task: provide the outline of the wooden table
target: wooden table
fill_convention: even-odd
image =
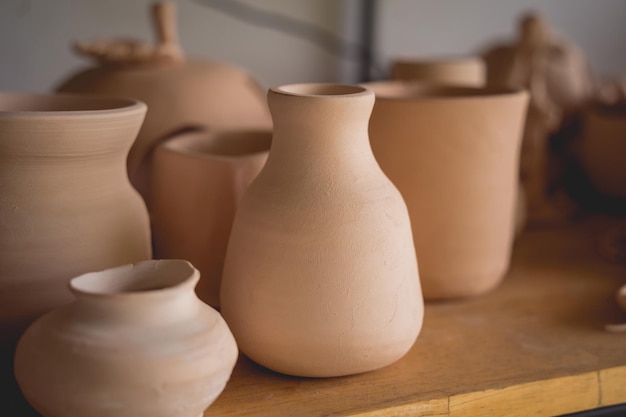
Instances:
[[[423,329],[414,347],[403,359],[381,370],[348,377],[321,379],[296,378],[273,373],[241,357],[224,392],[204,416],[413,416],[516,416],[555,415],[626,402],[626,333],[611,333],[604,330],[604,324],[626,322],[626,314],[619,309],[615,299],[616,289],[626,282],[626,263],[612,262],[602,257],[597,249],[598,237],[617,223],[616,219],[594,217],[580,220],[573,224],[526,231],[516,242],[510,271],[501,285],[488,295],[465,301],[427,304]]]

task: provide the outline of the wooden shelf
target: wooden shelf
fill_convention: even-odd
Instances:
[[[501,285],[488,295],[465,301],[427,304],[423,329],[414,347],[403,359],[384,369],[355,376],[324,379],[295,378],[273,373],[241,357],[224,392],[206,412],[204,417],[227,416],[403,416],[416,415],[439,416],[510,416],[555,415],[626,402],[626,333],[610,333],[604,330],[604,324],[626,322],[626,314],[620,310],[615,299],[616,290],[626,282],[626,265],[603,259],[597,249],[598,236],[618,224],[618,220],[594,217],[582,220],[573,225],[530,230],[521,236],[516,243],[510,271]]]

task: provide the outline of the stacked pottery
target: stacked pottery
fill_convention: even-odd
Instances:
[[[299,84],[270,89],[268,99],[274,125],[272,148],[265,166],[243,196],[236,214],[226,256],[221,292],[221,310],[242,351],[253,360],[275,371],[298,376],[326,377],[360,373],[388,365],[402,357],[412,346],[421,328],[423,313],[423,303],[408,213],[400,193],[382,172],[371,151],[367,134],[368,120],[374,101],[374,94],[362,87],[326,84]]]
[[[69,286],[76,297],[75,301],[40,318],[24,333],[17,347],[15,362],[16,377],[24,395],[34,407],[46,417],[199,417],[223,390],[237,359],[238,351],[233,337],[221,316],[197,298],[193,290],[199,278],[199,272],[188,262],[180,260],[143,262],[86,274],[73,279]]]
[[[427,83],[459,86],[478,87],[484,86],[486,81],[486,73],[484,61],[477,57],[460,57],[423,59],[406,57],[396,59],[392,62],[391,71],[391,78],[395,80],[428,82]]]
[[[146,109],[144,104],[129,100],[101,99],[68,95],[43,95],[0,93],[0,328],[2,353],[0,376],[8,399],[18,401],[18,395],[8,392],[4,382],[13,380],[11,366],[14,342],[26,326],[40,314],[72,300],[66,285],[71,277],[89,271],[150,259],[151,255],[149,221],[145,205],[128,180],[126,172],[126,156],[141,125]]]
[[[153,190],[152,219],[155,256],[159,258],[177,258],[190,260],[202,273],[197,291],[201,299],[214,307],[219,307],[219,292],[224,259],[235,211],[243,193],[262,168],[267,158],[271,142],[271,131],[224,131],[220,132],[192,131],[176,135],[161,144],[155,151],[152,177]]]
[[[265,102],[263,90],[247,72],[228,64],[204,60],[186,59],[179,46],[175,28],[174,3],[158,3],[154,9],[155,25],[159,43],[155,46],[129,40],[97,41],[90,44],[76,44],[77,52],[96,60],[97,66],[83,70],[65,80],[57,87],[59,91],[98,95],[131,97],[145,102],[149,108],[146,120],[129,154],[128,161],[128,171],[131,182],[144,198],[150,210],[150,177],[152,152],[160,142],[174,133],[188,128],[205,127],[220,129],[271,129],[271,119]]]
[[[515,224],[514,210],[518,185],[518,171],[520,144],[527,102],[527,93],[520,91],[428,86],[395,81],[367,84],[378,95],[370,123],[370,136],[373,151],[380,166],[401,192],[409,209],[424,296],[428,299],[460,298],[481,294],[495,288],[508,270]]]

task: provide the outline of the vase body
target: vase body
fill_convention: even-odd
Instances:
[[[225,254],[237,205],[243,193],[265,164],[271,143],[271,131],[234,131],[214,132],[198,131],[178,134],[164,142],[155,150],[152,179],[153,191],[152,221],[155,257],[185,259],[193,263],[202,274],[196,291],[202,300],[214,307],[219,307],[219,292]]]
[[[28,323],[41,314],[72,299],[66,285],[71,277],[89,271],[151,258],[149,221],[145,205],[128,181],[125,162],[128,151],[141,125],[146,109],[144,104],[128,100],[110,100],[68,95],[34,95],[3,93],[0,97],[0,218],[0,324],[3,337],[15,338]]]
[[[180,260],[142,262],[82,275],[72,280],[70,285],[77,298],[74,302],[48,313],[31,325],[21,338],[16,351],[15,366],[16,378],[25,397],[45,417],[199,417],[222,391],[233,369],[238,353],[234,339],[220,315],[196,297],[194,288],[200,274],[188,262]]]
[[[416,58],[399,58],[393,61],[391,69],[391,78],[395,80],[412,81],[417,81],[431,84],[476,87],[481,87],[485,85],[486,79],[486,71],[484,61],[478,57],[459,57],[455,58],[424,59]]]
[[[608,196],[626,199],[626,105],[621,104],[610,106],[592,106],[584,113],[583,132],[580,145],[580,157],[583,168],[589,180],[595,189]]]
[[[235,218],[227,252],[221,291],[222,312],[242,351],[255,361],[275,371],[299,376],[324,377],[359,373],[382,367],[402,357],[412,346],[421,328],[423,313],[423,303],[408,215],[401,195],[380,169],[373,156],[368,142],[367,124],[375,96],[363,87],[322,84],[301,84],[270,89],[268,100],[274,123],[272,146],[266,165],[244,194]]]
[[[497,286],[508,269],[515,225],[520,143],[527,102],[526,92],[498,91],[469,88],[426,87],[415,84],[396,82],[382,82],[367,85],[378,94],[370,123],[370,135],[373,151],[382,169],[400,190],[409,209],[424,295],[426,299],[441,299],[465,297],[483,293]]]

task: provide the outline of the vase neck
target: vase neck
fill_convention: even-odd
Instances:
[[[368,137],[368,124],[374,101],[374,95],[369,91],[357,86],[321,85],[321,91],[314,90],[315,94],[306,94],[308,85],[299,85],[295,93],[290,90],[273,89],[268,93],[268,102],[273,120],[274,132],[270,157],[285,154],[292,162],[307,161],[331,158],[335,155],[349,153],[371,153]]]

